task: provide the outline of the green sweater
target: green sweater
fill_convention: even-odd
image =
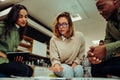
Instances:
[[[17,27],[13,28],[8,36],[5,38],[5,36],[2,36],[2,34],[5,28],[4,22],[2,20],[0,23],[0,51],[5,52],[3,53],[9,52],[16,51],[17,47],[19,44],[19,40],[20,42],[19,37],[19,36],[18,32]],[[5,63],[9,62],[7,61],[9,60],[1,57],[0,58],[0,64]]]
[[[105,58],[106,59],[110,59],[108,58],[114,57],[115,54],[120,54],[120,9],[119,7],[118,14],[118,21],[115,21],[111,20],[107,22],[106,33],[105,40],[104,41],[106,46],[107,54]]]

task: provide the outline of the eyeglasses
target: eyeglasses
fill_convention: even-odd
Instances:
[[[57,27],[61,27],[62,25],[62,28],[68,27],[68,23],[64,22],[63,23],[59,23],[58,22]]]

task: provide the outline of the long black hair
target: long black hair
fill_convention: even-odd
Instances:
[[[6,36],[9,35],[9,34],[13,27],[14,28],[15,27],[15,23],[16,23],[19,17],[19,13],[21,9],[24,9],[28,12],[27,8],[24,6],[20,4],[15,4],[7,15],[5,19],[4,18],[5,26],[5,30],[3,34]],[[27,27],[20,27],[19,36],[20,34],[20,41],[22,39],[24,32],[25,34],[26,28]],[[27,26],[27,25],[26,24],[26,26]]]

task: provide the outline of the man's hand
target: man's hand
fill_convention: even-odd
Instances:
[[[100,60],[95,57],[88,57],[89,62],[91,62],[93,64],[98,64],[102,62],[102,60]]]
[[[101,45],[94,47],[95,46],[91,46],[89,51],[87,52],[87,56],[89,60],[92,64],[97,64],[101,63],[106,54],[106,50],[105,45]]]
[[[103,60],[104,56],[105,58],[106,53],[106,49],[105,45],[100,45],[102,46],[97,46],[95,47],[93,52],[94,56],[95,57],[100,60]]]
[[[91,62],[93,64],[98,64],[102,62],[103,61],[95,57],[94,53],[92,52],[95,50],[89,50],[87,53],[87,57],[90,63]],[[92,47],[92,49],[93,49],[93,48]]]

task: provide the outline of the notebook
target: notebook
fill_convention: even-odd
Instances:
[[[15,57],[19,56],[23,57],[23,61],[28,61],[29,59],[29,54],[31,53],[27,52],[7,52],[6,55],[7,53],[7,58],[10,60],[14,60],[15,58]]]

